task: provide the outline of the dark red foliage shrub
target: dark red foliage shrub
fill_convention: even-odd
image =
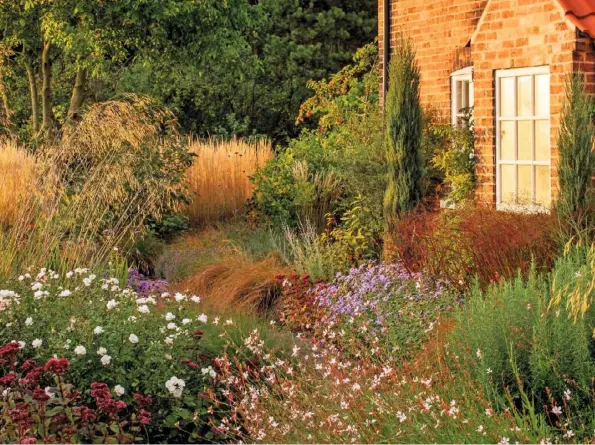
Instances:
[[[142,427],[151,423],[152,415],[146,409],[151,403],[151,397],[135,394],[136,409],[128,406],[123,400],[114,400],[108,387],[105,383],[92,383],[91,388],[92,403],[88,406],[80,402],[81,394],[64,380],[70,365],[67,359],[52,358],[43,366],[37,366],[33,360],[27,360],[16,370],[16,357],[20,350],[19,343],[11,342],[0,349],[2,355],[9,356],[11,360],[0,363],[0,391],[3,395],[0,401],[0,443],[77,443],[81,442],[114,443],[133,443],[142,437]]]
[[[548,214],[528,214],[508,213],[480,207],[472,207],[459,210],[416,214],[395,224],[389,234],[387,245],[391,247],[387,254],[393,259],[401,262],[410,272],[418,272],[422,271],[443,279],[458,287],[467,288],[476,277],[483,286],[501,279],[513,277],[520,272],[526,274],[533,263],[538,271],[551,269],[558,251],[558,235],[559,227],[556,217]]]

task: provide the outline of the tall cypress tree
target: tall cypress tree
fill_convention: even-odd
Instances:
[[[416,53],[410,41],[401,37],[392,59],[389,71],[389,88],[385,101],[385,143],[388,168],[388,182],[384,200],[384,214],[387,225],[398,219],[415,208],[423,196],[423,171],[421,151],[422,123],[422,110],[420,102],[420,76],[419,67],[416,60]]]
[[[557,205],[559,211],[567,217],[580,213],[587,205],[589,197],[589,190],[592,186],[593,177],[595,173],[595,155],[592,150],[595,136],[595,127],[592,116],[593,100],[586,90],[582,74],[574,73],[567,79],[566,92],[567,99],[562,114],[560,132],[558,138],[559,159],[558,170],[560,189],[560,193]]]

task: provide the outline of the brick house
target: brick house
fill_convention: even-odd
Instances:
[[[567,74],[574,71],[585,72],[589,87],[593,88],[595,69],[595,0],[379,0],[379,37],[383,93],[391,50],[399,33],[410,37],[416,48],[422,78],[421,93],[423,103],[436,108],[456,125],[461,108],[473,106],[475,125],[478,187],[477,196],[479,201],[501,208],[549,207],[557,192],[557,132],[565,96],[564,85]]]

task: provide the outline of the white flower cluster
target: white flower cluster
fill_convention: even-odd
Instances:
[[[177,398],[181,398],[184,389],[186,385],[185,381],[173,375],[165,384],[167,389],[173,396]]]

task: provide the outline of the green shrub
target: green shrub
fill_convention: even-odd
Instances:
[[[502,407],[509,406],[534,410],[556,428],[562,428],[561,418],[571,422],[563,427],[582,434],[591,434],[593,426],[593,376],[595,372],[595,358],[592,335],[595,324],[595,316],[592,307],[584,318],[574,319],[565,306],[551,306],[554,281],[557,286],[574,283],[585,272],[587,281],[593,279],[593,270],[585,271],[585,265],[589,264],[585,249],[578,249],[559,259],[552,274],[539,275],[532,269],[527,282],[520,277],[490,287],[483,293],[477,285],[469,297],[467,306],[457,315],[457,325],[450,338],[450,351],[466,364],[472,376],[483,383],[486,393]],[[562,414],[551,414],[555,407],[562,407]]]
[[[440,174],[444,183],[448,187],[447,201],[448,205],[461,203],[471,198],[475,188],[476,180],[475,173],[474,135],[472,109],[465,120],[465,124],[461,127],[454,127],[449,124],[432,124],[426,131],[432,133],[432,140],[435,145],[432,151],[431,164]]]
[[[310,86],[314,91],[314,96],[303,104],[298,122],[305,121],[315,116],[320,118],[318,130],[305,130],[300,137],[291,141],[288,147],[252,178],[256,188],[254,196],[258,213],[278,226],[286,225],[294,229],[307,220],[321,232],[326,226],[328,213],[340,219],[356,197],[361,196],[374,213],[380,216],[385,185],[385,173],[386,169],[382,144],[382,119],[378,104],[377,49],[375,45],[369,45],[361,49],[354,59],[354,63],[334,75],[329,81],[311,82]]]
[[[388,182],[384,200],[384,216],[387,223],[398,220],[402,215],[412,211],[423,198],[423,172],[421,152],[422,124],[422,113],[419,88],[421,78],[414,48],[411,42],[401,37],[391,63],[389,74],[389,87],[385,102],[385,144],[388,167]]]

